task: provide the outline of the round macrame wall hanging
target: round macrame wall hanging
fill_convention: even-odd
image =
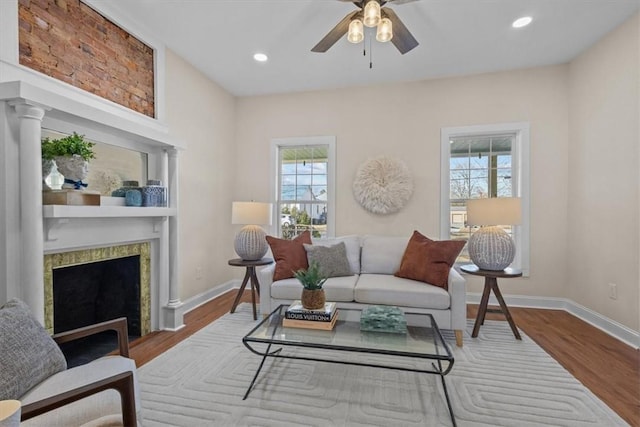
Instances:
[[[359,167],[353,185],[354,198],[368,211],[377,214],[385,215],[399,211],[410,198],[413,192],[413,183],[411,175],[407,167],[402,161],[386,157],[380,157],[366,161]]]

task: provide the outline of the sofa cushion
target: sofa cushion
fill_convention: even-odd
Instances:
[[[358,278],[357,274],[350,276],[334,277],[327,279],[323,286],[325,293],[325,297],[327,301],[338,302],[352,302],[354,299],[354,287]],[[283,300],[300,300],[303,287],[297,279],[285,279],[275,282],[271,284],[271,298]]]
[[[319,267],[319,272],[321,276],[326,278],[333,277],[349,276],[353,274],[347,258],[346,247],[344,241],[332,246],[326,246],[303,244],[304,248],[307,254],[308,265],[315,261]]]
[[[415,230],[404,253],[400,267],[395,274],[395,276],[420,281],[447,289],[449,271],[465,244],[464,240],[456,240],[434,241]]]
[[[106,356],[84,365],[78,366],[56,374],[48,378],[37,387],[28,392],[22,399],[23,404],[31,403],[124,372],[131,371],[134,375],[134,384],[137,384],[135,360],[118,356]],[[21,423],[21,426],[54,426],[83,425],[110,414],[115,414],[122,424],[122,411],[120,395],[117,391],[110,389],[85,398]],[[140,390],[136,385],[135,394],[136,411],[140,414],[141,407]]]
[[[308,268],[307,255],[305,250],[303,244],[311,244],[311,236],[308,230],[297,236],[292,240],[281,239],[271,236],[265,236],[270,247],[276,263],[274,271],[273,280],[275,281],[294,277],[293,272],[302,269]]]
[[[418,281],[396,277],[391,275],[383,274],[361,274],[355,288],[355,301],[359,303],[368,304],[378,304],[429,309],[439,309],[444,310],[449,309],[451,302],[449,293],[441,287],[432,286]]]
[[[366,236],[365,236],[362,243],[361,262],[361,273],[372,274],[387,274],[392,275],[399,269],[403,255],[407,245],[409,238],[405,237]]]
[[[12,299],[0,308],[0,400],[20,399],[26,392],[47,378],[66,369],[66,361],[59,347],[37,320],[33,317],[25,303],[17,299]]]
[[[312,238],[313,246],[333,246],[343,241],[345,245],[347,254],[347,258],[353,274],[360,274],[360,250],[361,246],[360,237],[356,235],[349,235],[336,238],[325,239],[323,238]]]

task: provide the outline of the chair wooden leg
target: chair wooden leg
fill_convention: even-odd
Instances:
[[[463,347],[463,331],[461,330],[454,330],[455,334],[456,341],[456,345],[459,347]]]

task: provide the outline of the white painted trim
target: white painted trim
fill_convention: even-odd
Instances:
[[[544,297],[513,295],[503,295],[506,304],[510,307],[563,310],[573,315],[599,329],[635,349],[640,349],[640,332],[631,329],[615,321],[592,310],[565,298]],[[467,304],[480,304],[481,293],[467,293]],[[492,293],[489,300],[489,305],[498,305],[498,301]]]
[[[335,237],[335,216],[336,211],[335,207],[336,187],[336,136],[313,136],[309,137],[275,138],[271,140],[270,196],[273,206],[273,218],[275,218],[275,222],[271,229],[273,234],[278,233],[279,229],[280,214],[277,203],[277,194],[279,169],[278,148],[284,146],[328,145],[327,192],[328,190],[327,205],[327,238],[331,238]]]
[[[19,35],[18,18],[18,0],[11,1],[0,1],[0,61],[5,61],[10,63],[17,64],[19,60],[19,43],[18,39]]]
[[[239,289],[241,282],[239,279],[233,279],[224,283],[192,297],[183,302],[180,308],[183,315],[199,307],[233,289]]]

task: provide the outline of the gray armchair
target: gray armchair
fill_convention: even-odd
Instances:
[[[0,308],[0,362],[3,368],[0,372],[0,399],[16,399],[22,402],[21,426],[112,426],[117,425],[136,426],[140,407],[140,400],[137,382],[135,361],[129,358],[126,318],[122,318],[50,336],[30,314],[26,305],[18,300],[12,300]],[[107,330],[114,330],[118,333],[119,354],[98,359],[87,364],[68,369],[58,345]]]

